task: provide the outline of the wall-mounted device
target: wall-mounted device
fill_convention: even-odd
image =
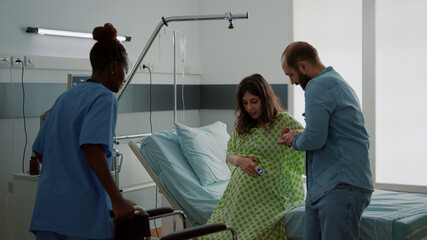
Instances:
[[[85,83],[89,78],[90,80],[90,76],[86,75],[78,75],[68,74],[67,90],[79,84]]]

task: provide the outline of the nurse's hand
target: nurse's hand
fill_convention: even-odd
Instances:
[[[83,144],[81,148],[86,160],[91,168],[102,184],[106,191],[110,197],[112,205],[114,215],[116,219],[130,218],[133,217],[134,211],[133,207],[135,204],[128,200],[123,198],[112,177],[108,163],[108,161],[103,148],[102,144]]]
[[[255,167],[258,165],[256,164],[261,162],[256,158],[254,157],[242,157],[242,156],[237,160],[236,165],[239,167],[249,175],[252,176],[257,176],[258,174],[258,173],[255,169]]]
[[[114,217],[116,219],[125,219],[132,218],[134,215],[134,205],[136,204],[131,201],[122,197],[117,198],[119,199],[111,199],[112,201],[112,205]]]

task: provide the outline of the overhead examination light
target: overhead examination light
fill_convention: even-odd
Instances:
[[[68,31],[56,30],[48,29],[33,27],[27,27],[26,32],[28,33],[32,33],[44,35],[64,36],[68,37],[87,38],[92,39],[93,37],[91,33],[78,32]],[[130,42],[131,41],[131,37],[127,36],[117,36],[118,41],[126,41]]]

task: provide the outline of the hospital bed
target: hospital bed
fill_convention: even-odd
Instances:
[[[228,180],[222,180],[206,186],[202,186],[196,174],[186,159],[181,149],[181,145],[176,130],[165,130],[144,138],[139,142],[129,141],[129,146],[152,178],[162,193],[173,208],[182,210],[187,216],[188,224],[195,226],[205,224],[219,201],[228,183]],[[400,240],[407,239],[414,240],[427,239],[427,194],[418,194],[377,190],[373,194],[371,203],[362,215],[360,239],[382,239]],[[304,204],[301,204],[286,215],[284,219],[287,233],[289,239],[302,239],[304,216]],[[206,144],[204,141],[199,144]]]
[[[417,194],[402,192],[395,192],[376,189],[373,194],[370,204],[363,214],[360,227],[360,235],[359,239],[368,240],[407,240],[414,240],[427,239],[427,194]],[[285,217],[285,223],[287,232],[291,239],[302,239],[304,216],[304,203],[289,212]]]

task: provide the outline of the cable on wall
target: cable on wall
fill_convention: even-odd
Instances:
[[[14,169],[14,151],[15,131],[15,101],[14,92],[13,79],[12,70],[13,69],[9,68],[10,72],[10,76],[12,92],[12,141],[11,153],[12,165],[12,170],[11,175],[13,175]],[[9,201],[10,195],[10,191],[8,190],[6,198],[5,207],[5,213],[6,219],[9,219],[8,216]],[[9,225],[7,221],[6,224],[6,233],[7,239],[12,239],[9,234]]]
[[[24,126],[25,141],[24,146],[22,161],[22,173],[25,173],[25,155],[28,141],[28,137],[26,125],[25,106],[25,97],[24,78],[24,64],[22,60],[18,58],[18,59],[15,60],[16,63],[20,63],[22,71],[21,72],[21,78],[22,96],[22,101],[23,99],[22,106],[22,110]]]
[[[143,64],[143,69],[147,68],[147,69],[149,72],[149,82],[150,80],[149,89],[149,115],[150,129],[150,133],[154,132],[153,131],[152,120],[152,75],[151,70],[147,65]],[[158,195],[157,197],[158,188],[156,184],[155,193],[155,208],[159,207],[158,206]],[[156,220],[154,220],[154,226],[156,231],[157,237],[160,237],[156,224]]]
[[[10,72],[11,87],[12,97],[12,141],[11,139],[12,145],[11,149],[12,159],[12,173],[13,175],[14,163],[14,150],[15,132],[15,111],[15,101],[13,77],[11,68],[9,68]]]

